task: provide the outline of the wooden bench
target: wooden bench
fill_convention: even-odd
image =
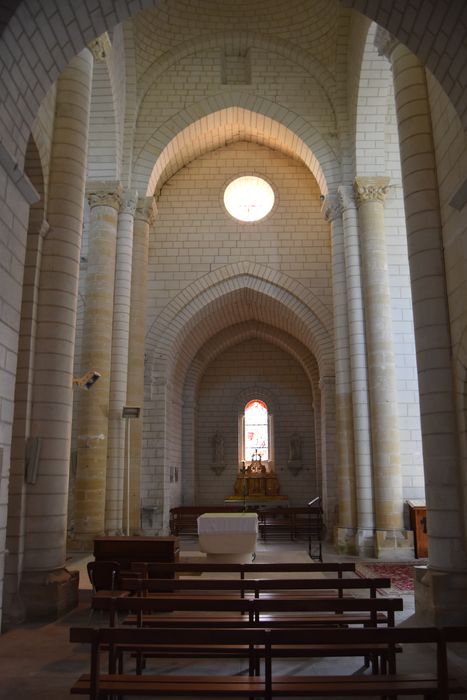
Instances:
[[[144,598],[128,599],[126,603],[115,602],[110,613],[110,620],[115,620],[117,611],[126,614],[131,611],[135,614],[126,617],[125,623],[131,625],[157,627],[176,626],[209,626],[221,628],[226,626],[240,628],[247,627],[334,626],[360,625],[373,626],[384,624],[394,627],[396,611],[402,610],[403,604],[401,599],[336,599],[332,602],[328,599],[315,599],[312,605],[310,599],[287,599],[275,600],[208,597],[195,599],[173,594],[165,595],[161,594],[156,597],[150,596]],[[343,656],[363,656],[366,667],[370,662],[375,673],[381,665],[384,669],[388,662],[391,668],[395,668],[395,651],[388,657],[387,648],[372,648],[354,647],[349,649],[344,644],[336,654]],[[316,656],[327,655],[327,650],[316,647]],[[230,649],[227,655],[239,656],[237,649]],[[160,656],[160,650],[152,655]],[[171,612],[165,612],[170,605]],[[336,601],[341,604],[336,606]]]
[[[170,579],[134,578],[127,579],[123,578],[122,583],[122,589],[139,594],[144,595],[167,592],[197,594],[208,594],[220,593],[224,595],[228,591],[239,597],[268,597],[272,598],[297,596],[306,597],[314,595],[344,598],[344,592],[355,591],[368,591],[370,598],[375,598],[379,588],[388,588],[392,585],[390,578],[328,578],[272,579],[268,578],[246,579],[213,579],[199,578],[170,580]]]
[[[403,610],[403,600],[398,598],[316,598],[245,599],[219,596],[190,596],[168,593],[144,597],[95,597],[92,601],[93,609],[107,612],[109,616],[109,623],[112,627],[120,615],[128,616],[125,620],[125,624],[151,627],[199,625],[200,621],[212,627],[240,627],[248,625],[266,625],[270,627],[303,626],[341,626],[357,625],[372,626],[382,625],[395,626],[395,612]]]
[[[393,697],[400,695],[421,695],[425,698],[447,699],[450,695],[464,692],[465,688],[458,682],[448,676],[447,644],[450,640],[467,642],[467,628],[457,628],[452,632],[435,628],[315,629],[264,629],[216,629],[199,627],[195,630],[166,628],[157,631],[173,658],[179,658],[179,650],[201,645],[210,646],[215,660],[215,653],[227,645],[249,647],[255,660],[262,658],[265,662],[263,675],[252,675],[258,669],[255,661],[249,665],[249,676],[229,675],[183,675],[167,673],[119,674],[115,673],[115,656],[112,652],[114,646],[139,648],[146,653],[155,644],[160,646],[160,639],[155,639],[155,630],[142,628],[138,629],[112,628],[103,629],[75,628],[70,629],[70,641],[91,644],[91,672],[80,677],[70,691],[74,694],[88,695],[93,700],[97,700],[104,694],[120,697],[124,695],[200,697],[258,697],[270,700],[276,697],[364,697],[368,696]],[[335,657],[343,645],[350,649],[354,646],[365,648],[384,646],[389,650],[400,644],[436,644],[436,658],[434,672],[397,674],[365,675],[358,671],[343,675],[284,675],[275,673],[275,660],[279,658],[306,658],[315,656],[317,645],[325,648],[328,656]],[[101,671],[101,651],[110,648],[108,674]]]
[[[132,563],[131,570],[151,578],[160,578],[168,576],[186,575],[202,573],[238,573],[241,579],[266,573],[285,573],[289,575],[295,573],[320,573],[333,574],[341,579],[345,573],[355,573],[356,567],[354,562],[320,562],[298,563],[229,563],[195,562],[155,563],[139,561]]]

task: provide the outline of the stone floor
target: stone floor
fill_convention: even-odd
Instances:
[[[7,630],[0,638],[0,700],[64,700],[70,697],[69,689],[79,675],[88,670],[88,651],[80,645],[71,645],[68,640],[68,630],[70,626],[88,625],[90,588],[86,573],[86,563],[91,557],[83,555],[68,562],[70,568],[79,568],[81,576],[80,607],[53,623],[24,624]],[[295,545],[268,545],[259,545],[257,552],[257,561],[310,561],[306,549]],[[398,670],[428,669],[433,668],[434,660],[430,650],[412,647],[406,648],[398,660]],[[335,673],[337,665],[340,672],[355,671],[360,665],[359,660],[333,659],[307,661],[306,672],[312,671],[318,674]],[[159,666],[170,663],[170,667],[179,673],[192,672],[194,664],[198,673],[216,673],[216,666],[200,659],[195,662],[158,660]],[[467,656],[461,648],[452,654],[450,661],[454,673],[467,684]],[[404,612],[399,614],[398,624],[414,625],[414,611],[413,594],[404,594]],[[283,662],[282,672],[298,674],[305,672],[305,665],[298,660]],[[186,542],[183,547],[182,556],[191,557],[203,556],[196,550],[196,542]],[[229,672],[240,673],[244,671],[244,663],[239,660],[231,662]],[[331,551],[325,551],[325,562],[340,559]],[[222,660],[222,671],[226,672],[226,662]],[[458,697],[467,700],[467,694]]]

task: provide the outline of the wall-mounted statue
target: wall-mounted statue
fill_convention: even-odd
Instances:
[[[212,464],[211,469],[218,475],[222,472],[226,465],[225,461],[224,444],[224,439],[222,435],[217,430],[213,436],[211,441],[212,449]]]
[[[302,439],[299,433],[295,432],[290,436],[289,443],[289,450],[288,467],[291,472],[296,476],[301,470],[303,466],[302,461]]]
[[[289,442],[289,461],[297,461],[302,459],[302,440],[300,434],[294,432],[291,436]]]

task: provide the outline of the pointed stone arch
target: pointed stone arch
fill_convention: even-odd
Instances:
[[[225,266],[210,273],[186,288],[175,297],[154,321],[148,331],[146,342],[147,354],[158,358],[158,365],[164,357],[164,377],[168,378],[174,366],[174,360],[185,345],[186,339],[190,337],[192,343],[202,344],[206,338],[213,334],[214,318],[218,319],[217,331],[232,323],[225,319],[224,308],[227,302],[239,320],[248,320],[252,318],[272,320],[272,324],[289,332],[303,342],[316,357],[322,376],[333,375],[332,317],[330,310],[308,289],[283,273],[257,264],[246,261]]]
[[[50,86],[71,59],[84,48],[89,41],[144,9],[161,6],[161,0],[116,0],[110,4],[89,4],[84,0],[52,0],[37,7],[29,0],[22,0],[8,19],[0,37],[0,124],[11,155],[22,169],[27,140],[39,105]],[[395,4],[390,0],[339,0],[343,7],[355,9],[390,31],[416,55],[431,71],[443,87],[457,111],[465,129],[467,129],[467,45],[465,41],[466,26],[462,3],[440,3],[435,0],[413,0],[393,14]],[[14,65],[22,67],[22,79],[20,87],[12,76],[11,69]],[[52,45],[48,39],[51,26],[56,40]],[[442,52],[433,48],[442,36]],[[27,26],[35,26],[35,32],[25,32]],[[417,17],[415,33],[413,17]]]
[[[192,361],[186,372],[183,384],[182,415],[182,462],[184,471],[182,487],[183,499],[187,502],[194,502],[196,476],[194,447],[195,421],[195,408],[199,384],[207,368],[217,357],[237,344],[254,339],[276,346],[292,357],[303,370],[309,382],[315,411],[320,412],[319,372],[316,360],[308,349],[295,338],[266,324],[255,321],[247,321],[229,327],[207,340]],[[258,386],[257,393],[268,405],[273,407],[273,412],[276,417],[280,416],[280,397],[270,390],[262,386]],[[321,469],[320,441],[315,434],[315,450],[316,470]],[[251,394],[251,388],[247,392],[243,391],[238,395],[237,408],[239,412],[244,405],[245,396]]]
[[[146,191],[149,197],[160,187],[161,174],[168,170],[171,175],[186,163],[201,154],[199,147],[190,145],[202,141],[203,133],[209,134],[210,141],[204,150],[210,150],[225,144],[226,140],[233,140],[230,133],[232,127],[244,130],[243,138],[261,142],[283,151],[303,161],[316,178],[322,194],[327,194],[328,188],[340,182],[340,165],[337,153],[320,131],[299,115],[268,99],[239,91],[231,91],[227,93],[211,96],[189,106],[155,131],[135,158],[134,171],[134,186],[140,191]],[[216,123],[218,134],[212,142],[213,119]]]

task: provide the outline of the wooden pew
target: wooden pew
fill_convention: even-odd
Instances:
[[[403,602],[401,598],[311,598],[247,599],[217,596],[190,596],[171,593],[156,596],[138,597],[94,597],[92,601],[93,609],[107,612],[109,616],[109,625],[114,625],[118,615],[130,615],[125,621],[127,625],[150,626],[182,626],[199,625],[200,621],[213,627],[218,626],[241,627],[247,625],[267,625],[271,627],[300,626],[338,626],[358,625],[373,626],[382,625],[395,626],[395,612],[403,610]]]
[[[133,598],[120,603],[116,597],[112,598],[109,613],[109,619],[113,625],[119,613],[127,614],[133,612],[124,620],[127,625],[158,627],[175,626],[197,627],[201,625],[219,628],[226,626],[240,628],[245,626],[274,627],[307,626],[337,626],[358,625],[375,626],[383,624],[395,626],[395,612],[403,609],[403,601],[399,599],[312,599],[298,599],[294,598],[277,600],[201,597],[191,598],[174,594],[162,594],[156,597]],[[339,655],[356,656],[365,656],[365,665],[372,664],[373,671],[377,672],[380,662],[384,666],[389,662],[393,668],[395,661],[394,652],[388,660],[386,649],[341,648]],[[316,655],[321,656],[327,653],[326,649],[316,649]],[[150,655],[155,656],[161,655],[159,650]]]
[[[449,678],[446,645],[453,637],[455,641],[467,641],[467,628],[456,628],[454,632],[433,628],[313,629],[274,629],[260,628],[234,629],[230,628],[216,629],[199,627],[194,630],[166,628],[159,630],[157,639],[153,629],[109,628],[104,629],[74,628],[70,629],[70,641],[91,644],[91,672],[80,677],[70,691],[74,694],[88,695],[93,700],[98,700],[105,693],[118,697],[135,694],[139,696],[222,697],[264,698],[268,700],[278,697],[360,697],[373,696],[396,697],[400,695],[421,695],[425,698],[447,699],[450,695],[464,692],[465,688],[455,679]],[[262,675],[252,675],[258,669],[255,662],[250,663],[248,676],[222,674],[206,676],[164,673],[139,675],[115,673],[115,656],[109,653],[109,673],[101,673],[101,657],[102,648],[127,647],[134,649],[138,647],[145,652],[155,644],[160,646],[160,637],[174,658],[179,658],[179,652],[192,644],[193,652],[199,644],[212,647],[213,656],[226,645],[248,646],[255,659],[264,658],[264,671]],[[284,675],[275,673],[275,659],[280,658],[313,658],[317,645],[326,648],[328,656],[335,657],[342,646],[369,648],[385,645],[389,651],[399,644],[436,644],[436,668],[431,673],[417,673],[365,675],[358,671],[343,675]]]
[[[266,573],[286,573],[287,575],[295,573],[326,573],[333,574],[340,579],[346,573],[355,573],[356,566],[354,562],[320,562],[298,563],[241,563],[183,562],[167,563],[163,562],[155,563],[140,561],[132,563],[131,569],[150,578],[160,578],[168,576],[186,575],[202,573],[238,573],[241,579]]]
[[[131,578],[122,580],[122,588],[139,595],[149,595],[153,596],[157,593],[171,592],[192,595],[199,593],[206,595],[230,592],[237,596],[243,597],[247,596],[275,598],[297,596],[306,597],[314,595],[344,598],[344,592],[357,591],[368,591],[370,598],[375,598],[379,588],[390,588],[392,581],[388,578],[348,578],[270,579],[266,578],[248,579],[208,579],[204,578],[176,579]]]

